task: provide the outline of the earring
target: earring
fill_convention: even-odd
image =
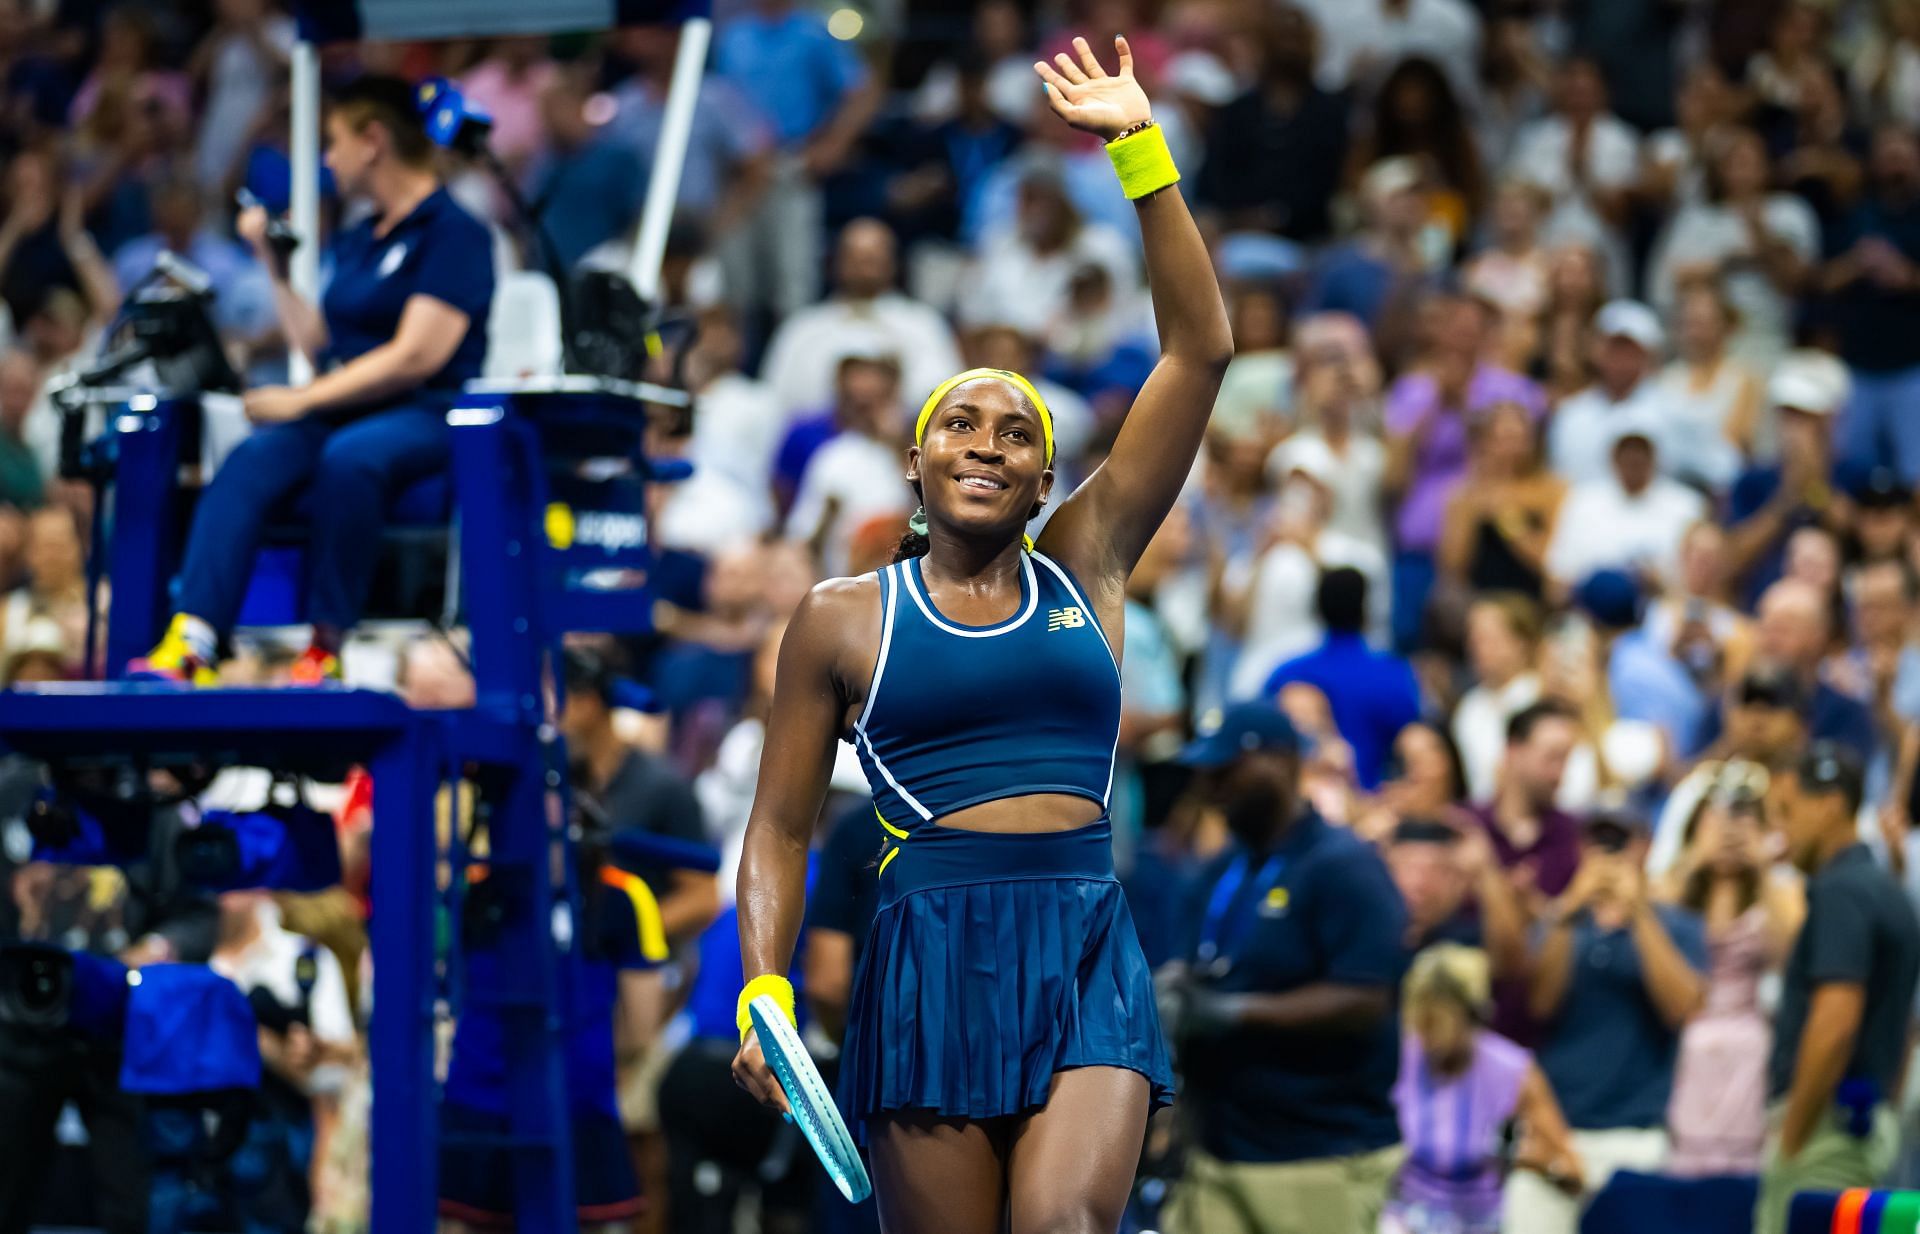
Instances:
[[[924,506],[919,506],[908,521],[908,528],[911,533],[923,536],[928,535],[929,527]]]

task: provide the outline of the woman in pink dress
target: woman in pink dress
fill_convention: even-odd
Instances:
[[[1667,898],[1702,915],[1707,928],[1711,963],[1706,1006],[1683,1032],[1668,1116],[1672,1145],[1669,1173],[1687,1177],[1755,1173],[1759,1169],[1766,1131],[1767,1064],[1773,1029],[1758,1000],[1761,979],[1784,960],[1805,910],[1800,887],[1774,874],[1774,845],[1765,810],[1767,772],[1756,764],[1730,761],[1722,769],[1688,825],[1685,850],[1664,888]]]

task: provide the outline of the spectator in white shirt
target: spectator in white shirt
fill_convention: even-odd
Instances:
[[[1688,528],[1707,514],[1707,503],[1698,491],[1657,473],[1656,444],[1644,426],[1627,426],[1611,446],[1611,474],[1575,485],[1569,492],[1547,553],[1548,576],[1568,588],[1600,569],[1615,569],[1666,580],[1676,577],[1680,547]]]
[[[867,217],[850,222],[841,230],[835,257],[835,292],[829,299],[788,316],[772,337],[760,375],[788,414],[817,411],[832,399],[836,360],[842,352],[836,339],[852,327],[880,334],[901,363],[902,389],[916,401],[963,367],[952,328],[936,310],[895,290],[897,271],[895,236],[885,223]]]
[[[1606,86],[1596,63],[1576,56],[1559,68],[1556,113],[1525,126],[1518,138],[1507,174],[1538,184],[1550,194],[1554,204],[1545,229],[1549,245],[1575,240],[1598,244],[1606,253],[1611,284],[1626,285],[1627,255],[1619,229],[1626,216],[1629,192],[1640,177],[1639,140],[1634,130],[1608,110]]]
[[[1009,321],[1034,334],[1046,334],[1068,308],[1078,278],[1088,266],[1104,272],[1111,296],[1111,316],[1125,318],[1139,305],[1136,243],[1109,225],[1082,217],[1060,172],[1043,165],[1030,169],[1020,183],[1017,209],[1009,225],[986,232],[959,301],[958,316],[964,325]]]
[[[1451,730],[1459,752],[1471,802],[1484,802],[1492,797],[1507,742],[1507,725],[1514,716],[1541,699],[1541,681],[1535,669],[1542,622],[1536,604],[1515,593],[1493,593],[1476,600],[1467,613],[1466,652],[1476,683],[1462,696],[1454,711]]]
[[[738,369],[745,347],[731,309],[719,304],[700,313],[698,337],[687,359],[687,380],[699,404],[687,450],[695,469],[688,479],[666,487],[653,532],[661,545],[712,555],[765,533],[775,521],[769,475],[786,423],[777,402],[765,385],[746,376]]]
[[[1316,77],[1323,89],[1340,90],[1355,85],[1364,98],[1395,64],[1413,55],[1437,62],[1463,97],[1470,97],[1479,82],[1482,23],[1477,7],[1459,0],[1304,0],[1299,6],[1313,18],[1320,35],[1321,49]]]
[[[1680,288],[1673,311],[1676,357],[1660,374],[1659,383],[1671,408],[1688,424],[1692,439],[1705,444],[1723,441],[1743,459],[1751,458],[1764,444],[1761,440],[1762,382],[1752,366],[1729,355],[1729,337],[1739,318],[1717,279],[1701,279]]]
[[[1674,471],[1691,443],[1669,407],[1655,374],[1666,341],[1658,319],[1649,307],[1634,301],[1615,300],[1596,313],[1590,357],[1596,380],[1587,388],[1567,398],[1556,411],[1547,437],[1550,467],[1573,486],[1606,478],[1610,470],[1612,445],[1628,425],[1640,428],[1660,447],[1660,463]]]
[[[1332,499],[1327,527],[1384,554],[1387,547],[1382,505],[1388,452],[1380,435],[1357,424],[1366,396],[1366,375],[1339,343],[1319,342],[1302,347],[1295,376],[1296,411],[1301,427],[1272,450],[1267,463],[1268,476],[1278,483],[1299,468],[1323,477]]]
[[[838,434],[812,454],[806,465],[786,525],[786,538],[807,545],[827,578],[847,573],[853,540],[873,519],[905,518],[914,507],[913,494],[905,479],[908,418],[900,399],[898,362],[888,355],[849,355],[840,362],[839,374]]]

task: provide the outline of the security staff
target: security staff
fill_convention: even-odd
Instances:
[[[372,206],[365,219],[337,235],[331,247],[331,278],[318,310],[295,295],[266,237],[267,218],[258,207],[242,213],[238,227],[272,270],[279,321],[289,340],[325,371],[305,388],[264,387],[246,394],[245,412],[260,429],[236,449],[200,499],[178,586],[178,609],[163,640],[133,671],[192,684],[209,681],[218,638],[233,625],[244,597],[261,528],[286,500],[306,487],[314,516],[309,552],[310,612],[315,642],[296,664],[293,680],[309,685],[338,675],[339,641],[360,615],[371,582],[378,539],[390,500],[408,485],[444,469],[451,453],[445,414],[462,383],[479,375],[486,348],[486,319],[495,284],[489,231],[454,202],[434,171],[434,152],[414,90],[396,79],[368,75],[351,82],[336,98],[327,119],[327,164],[340,191]]]
[[[1164,976],[1171,1031],[1181,1048],[1186,1124],[1194,1130],[1187,1173],[1171,1197],[1166,1228],[1180,1234],[1372,1234],[1401,1153],[1393,1093],[1401,1046],[1395,995],[1406,965],[1406,912],[1381,857],[1353,833],[1325,822],[1298,796],[1300,738],[1284,715],[1262,703],[1228,709],[1217,729],[1188,746],[1182,760],[1207,774],[1202,789],[1222,812],[1235,841],[1198,873],[1185,919],[1196,926],[1185,967]]]

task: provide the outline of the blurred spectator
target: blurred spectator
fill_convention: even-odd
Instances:
[[[268,891],[227,892],[220,897],[220,927],[209,966],[234,982],[254,1005],[264,1070],[244,1142],[222,1171],[215,1189],[247,1231],[304,1231],[314,1199],[308,1186],[314,1161],[321,1156],[337,1119],[340,1090],[359,1047],[340,963],[329,949],[284,927],[280,909]]]
[[[1518,350],[1530,349],[1534,322],[1548,306],[1549,256],[1540,241],[1541,224],[1550,203],[1546,193],[1536,185],[1520,179],[1506,179],[1494,191],[1488,218],[1490,235],[1486,246],[1480,249],[1462,266],[1462,285],[1467,292],[1496,306],[1502,314],[1500,355],[1511,359]]]
[[[1310,0],[1302,6],[1314,19],[1322,35],[1317,78],[1328,89],[1351,89],[1363,97],[1382,89],[1377,83],[1388,70],[1412,57],[1422,57],[1443,68],[1457,90],[1469,91],[1478,74],[1481,26],[1478,9],[1462,0]]]
[[[1863,41],[1850,68],[1851,100],[1855,109],[1874,123],[1887,122],[1920,128],[1920,4],[1910,0],[1884,0],[1876,6],[1882,19],[1874,37]]]
[[[1876,466],[1852,488],[1853,514],[1848,556],[1855,570],[1872,563],[1904,560],[1913,531],[1914,494],[1892,468]]]
[[[1771,191],[1772,171],[1761,134],[1743,127],[1719,133],[1706,172],[1705,200],[1684,204],[1674,216],[1649,273],[1650,301],[1671,316],[1682,287],[1698,278],[1720,280],[1739,324],[1732,346],[1733,354],[1753,362],[1767,362],[1791,342],[1794,330],[1795,300],[1820,252],[1819,220],[1804,200],[1790,193]]]
[[[1532,1175],[1519,1172],[1508,1181],[1504,1213],[1507,1228],[1547,1234],[1571,1234],[1578,1228],[1580,1200],[1598,1193],[1617,1169],[1659,1172],[1670,1153],[1665,1123],[1681,1029],[1704,1003],[1709,958],[1704,930],[1696,914],[1649,899],[1643,863],[1647,846],[1643,826],[1630,816],[1603,815],[1587,823],[1580,838],[1579,871],[1542,918],[1528,1009],[1544,1025],[1538,1060],[1574,1131],[1572,1143],[1584,1167],[1580,1191],[1571,1195]]]
[[[1720,682],[1738,677],[1751,650],[1752,624],[1744,613],[1730,604],[1726,534],[1715,524],[1703,521],[1690,528],[1681,540],[1678,570],[1666,592],[1648,606],[1643,628],[1650,646],[1675,658],[1702,689],[1716,693]]]
[[[1839,526],[1844,515],[1834,491],[1835,471],[1832,419],[1847,402],[1850,382],[1845,367],[1823,352],[1801,350],[1783,356],[1768,385],[1768,398],[1776,412],[1780,449],[1779,462],[1750,466],[1733,485],[1727,504],[1729,570],[1734,577],[1743,579],[1749,603],[1783,572],[1786,543],[1797,528],[1813,525]]]
[[[1401,1053],[1395,1003],[1404,967],[1405,913],[1397,891],[1373,847],[1319,817],[1299,796],[1300,739],[1289,720],[1262,703],[1230,708],[1218,728],[1190,745],[1182,758],[1208,773],[1202,793],[1222,811],[1236,842],[1200,870],[1183,917],[1190,932],[1189,963],[1166,976],[1169,1033],[1179,1049],[1196,1136],[1183,1176],[1170,1197],[1166,1228],[1181,1234],[1252,1234],[1279,1229],[1354,1234],[1373,1231],[1400,1155],[1391,1092]]]
[[[1245,620],[1242,646],[1229,688],[1230,697],[1243,698],[1259,693],[1278,664],[1308,650],[1326,632],[1314,597],[1322,571],[1344,567],[1360,575],[1364,583],[1357,610],[1345,604],[1342,616],[1354,618],[1354,633],[1385,630],[1386,622],[1377,605],[1388,597],[1389,575],[1385,559],[1371,546],[1331,528],[1333,460],[1300,454],[1282,481],[1263,546],[1254,562],[1244,600]],[[1366,608],[1366,592],[1379,598],[1371,614]]]
[[[1920,331],[1920,135],[1889,125],[1874,134],[1871,166],[1871,195],[1856,208],[1823,274],[1823,287],[1834,298],[1842,356],[1852,373],[1853,385],[1838,449],[1843,460],[1858,464],[1884,459],[1892,463],[1910,486],[1920,482],[1920,418],[1906,413],[1920,398],[1920,363],[1914,360],[1911,341]]]
[[[1133,244],[1125,235],[1101,222],[1084,219],[1072,201],[1061,177],[1048,167],[1034,167],[1020,181],[1018,209],[1008,228],[982,234],[978,258],[967,274],[959,296],[958,315],[964,325],[1009,321],[1032,333],[1051,336],[1077,308],[1086,275],[1095,271],[1104,274],[1116,311],[1123,314],[1138,303],[1133,293],[1139,277]]]
[[[1368,375],[1336,344],[1311,342],[1298,356],[1294,382],[1295,428],[1269,455],[1266,466],[1268,477],[1281,481],[1299,467],[1326,477],[1331,499],[1328,528],[1367,546],[1384,559],[1389,545],[1382,512],[1388,449],[1379,435],[1365,424]]]
[[[458,84],[467,101],[492,119],[488,148],[510,171],[523,176],[542,151],[546,138],[542,116],[543,100],[559,71],[548,55],[546,41],[540,37],[526,36],[493,40],[480,60],[459,76]],[[623,41],[634,32],[622,30],[613,36],[615,49],[626,51]]]
[[[997,113],[990,95],[989,66],[984,59],[969,57],[958,64],[956,98],[950,114],[904,131],[899,161],[903,169],[887,181],[885,193],[889,214],[901,226],[909,242],[922,236],[953,243],[959,239],[964,220],[975,219],[992,172],[1020,147],[1023,130]],[[1030,103],[1029,84],[1023,81],[1021,103]],[[1031,64],[1023,64],[1020,71],[1031,78]]]
[[[1658,452],[1648,423],[1637,420],[1625,422],[1610,447],[1611,473],[1575,484],[1568,493],[1545,557],[1545,572],[1567,587],[1600,569],[1634,571],[1654,581],[1676,576],[1681,542],[1688,529],[1707,514],[1706,500],[1695,490],[1660,473]]]
[[[1633,735],[1630,748],[1640,753],[1619,752],[1620,760],[1638,763],[1639,770],[1616,778],[1639,787],[1649,774],[1667,771],[1706,742],[1713,701],[1719,694],[1718,647],[1708,645],[1716,660],[1700,680],[1669,646],[1659,642],[1647,630],[1640,583],[1623,571],[1598,571],[1582,581],[1572,594],[1573,604],[1590,623],[1595,637],[1591,698],[1604,698],[1619,721],[1639,721],[1657,731],[1641,731]],[[1629,771],[1609,756],[1610,771]],[[1568,662],[1578,676],[1585,675],[1576,658]]]
[[[1569,760],[1581,736],[1576,716],[1562,704],[1542,701],[1519,711],[1508,726],[1497,786],[1487,803],[1471,807],[1469,811],[1491,842],[1494,859],[1523,898],[1539,895],[1554,897],[1566,889],[1579,862],[1579,823],[1556,805]],[[1498,1028],[1507,1035],[1519,1037],[1528,1032],[1528,1018],[1503,1001]]]
[[[836,416],[837,434],[810,455],[801,474],[786,524],[787,538],[805,544],[828,578],[847,573],[852,542],[864,524],[879,517],[902,523],[915,503],[905,478],[904,454],[911,423],[899,400],[900,365],[891,355],[850,355],[841,361]]]
[[[1582,739],[1570,755],[1556,800],[1560,808],[1582,815],[1603,801],[1633,800],[1652,783],[1667,761],[1667,743],[1661,728],[1653,722],[1623,715],[1616,709],[1610,676],[1610,646],[1582,616],[1561,617],[1542,648],[1540,670],[1542,701],[1562,707],[1578,721]]]
[[[156,183],[149,194],[153,231],[124,243],[112,256],[113,272],[121,289],[130,291],[153,274],[159,253],[170,252],[206,273],[217,293],[211,309],[215,327],[245,350],[280,349],[270,281],[264,270],[240,242],[219,234],[204,224],[201,190],[194,182],[176,178]]]
[[[1712,789],[1695,810],[1684,835],[1684,849],[1675,867],[1656,888],[1658,897],[1701,916],[1711,959],[1704,1008],[1683,1032],[1667,1121],[1674,1148],[1667,1169],[1683,1177],[1755,1174],[1759,1170],[1766,1131],[1767,1060],[1773,1029],[1761,1002],[1760,983],[1782,964],[1802,921],[1804,902],[1800,888],[1774,874],[1779,839],[1766,818],[1767,772],[1755,763],[1718,764]]]
[[[675,204],[678,213],[700,219],[707,238],[720,245],[758,208],[772,172],[773,131],[736,85],[709,74],[702,78],[694,103],[693,122]],[[666,24],[624,27],[611,35],[611,47],[635,69],[612,93],[617,109],[606,130],[608,138],[634,153],[642,166],[651,169],[656,160],[667,95],[681,38],[677,29]]]
[[[1196,176],[1195,196],[1199,204],[1218,212],[1227,231],[1272,231],[1300,242],[1321,241],[1331,229],[1328,208],[1339,183],[1349,125],[1346,96],[1322,90],[1313,79],[1319,40],[1312,20],[1299,8],[1275,5],[1256,11],[1254,33],[1259,53],[1259,77],[1251,89],[1221,109],[1206,142],[1206,157]]]
[[[1615,271],[1624,272],[1625,254],[1618,229],[1626,214],[1628,192],[1639,174],[1639,139],[1631,127],[1609,110],[1606,86],[1598,65],[1592,60],[1574,56],[1558,66],[1554,115],[1532,122],[1520,132],[1506,172],[1539,185],[1551,195],[1554,204],[1546,227],[1550,242],[1577,240],[1597,246]]]
[[[1465,769],[1469,799],[1478,802],[1491,799],[1508,742],[1510,721],[1539,699],[1539,679],[1534,667],[1541,630],[1538,605],[1521,595],[1497,593],[1478,598],[1468,610],[1466,621],[1466,653],[1474,684],[1460,699],[1454,711],[1451,729]]]
[[[25,351],[14,349],[0,353],[0,504],[28,511],[38,506],[44,501],[47,479],[41,472],[39,460],[26,436],[28,416],[35,404],[40,389],[40,369],[33,356]]]
[[[1487,203],[1486,171],[1455,86],[1433,60],[1416,55],[1395,63],[1380,86],[1374,103],[1371,132],[1363,131],[1350,149],[1348,181],[1358,183],[1363,173],[1385,158],[1412,158],[1427,178],[1426,206],[1430,223],[1442,227],[1452,246],[1459,246]],[[1343,12],[1335,28],[1351,24],[1350,12]]]
[[[662,760],[622,741],[614,725],[617,679],[606,657],[589,648],[569,648],[566,654],[563,731],[570,760],[575,802],[589,825],[605,832],[633,829],[675,840],[706,843],[706,833],[699,803],[690,787]],[[706,929],[718,908],[715,877],[689,869],[648,866],[630,870],[655,890],[662,926],[669,941],[678,944]]]
[[[1314,604],[1325,636],[1318,647],[1279,664],[1265,683],[1262,694],[1276,697],[1286,685],[1299,681],[1316,687],[1329,698],[1339,734],[1353,750],[1355,772],[1360,788],[1370,791],[1377,787],[1393,741],[1403,728],[1420,718],[1421,699],[1411,667],[1401,657],[1369,648],[1365,638],[1368,591],[1367,576],[1348,565],[1325,570],[1319,577]]]
[[[188,64],[188,72],[203,93],[204,102],[196,132],[193,164],[194,180],[210,190],[226,184],[236,169],[256,118],[267,108],[286,69],[296,33],[294,21],[264,0],[218,0],[214,5],[214,27],[201,39]],[[495,119],[494,142],[498,150],[503,136],[500,110],[467,88],[468,97]],[[165,229],[156,216],[156,228]]]
[[[1392,313],[1405,311],[1404,302],[1428,285],[1446,258],[1444,239],[1435,247],[1429,230],[1424,172],[1420,162],[1409,156],[1397,156],[1374,163],[1359,180],[1358,193],[1361,227],[1353,239],[1335,244],[1322,257],[1302,303],[1302,312],[1340,311],[1353,314],[1379,335],[1393,325]]]
[[[745,344],[731,310],[718,305],[699,314],[699,333],[686,360],[686,381],[699,403],[687,452],[695,467],[691,477],[668,487],[653,530],[656,545],[686,549],[711,556],[755,538],[772,526],[774,517],[769,480],[782,437],[783,415],[770,389],[740,372]]]
[[[857,140],[875,113],[880,92],[850,43],[831,37],[821,15],[796,8],[791,0],[754,0],[752,7],[726,23],[716,35],[713,71],[740,91],[772,126],[776,150],[772,181],[743,227],[733,232],[722,246],[729,297],[736,306],[748,310],[766,308],[786,317],[811,304],[817,293],[822,204],[820,182],[847,164]]]
[[[1285,299],[1276,287],[1259,284],[1246,284],[1228,291],[1228,310],[1234,337],[1235,354],[1224,375],[1208,430],[1242,438],[1282,435],[1307,417],[1296,404],[1307,402],[1303,375],[1296,372],[1297,361],[1288,348],[1288,319]]]
[[[1669,314],[1674,323],[1675,358],[1661,371],[1658,382],[1665,406],[1686,425],[1685,439],[1724,449],[1722,442],[1734,448],[1743,460],[1755,457],[1764,427],[1761,415],[1762,387],[1752,364],[1729,355],[1729,336],[1740,319],[1739,312],[1729,301],[1718,280],[1698,280],[1679,288]]]
[[[1644,167],[1639,192],[1646,200],[1663,209],[1692,207],[1705,199],[1707,191],[1707,167],[1738,107],[1730,84],[1717,64],[1709,62],[1693,65],[1680,77],[1674,103],[1674,126],[1650,133],[1643,147]]]
[[[1673,121],[1673,98],[1677,67],[1685,54],[1688,14],[1659,0],[1577,0],[1566,9],[1569,45],[1592,57],[1604,75],[1612,101],[1620,117],[1645,133]]]
[[[141,111],[166,110],[172,120],[183,121],[192,114],[192,87],[187,74],[160,66],[163,58],[153,11],[142,5],[126,2],[108,9],[100,26],[100,43],[93,69],[81,85],[72,102],[68,119],[76,126],[86,122],[111,95],[119,103]]]
[[[82,318],[104,323],[118,306],[119,291],[95,244],[83,226],[81,196],[71,184],[61,189],[62,163],[51,149],[32,149],[15,156],[6,171],[6,215],[0,219],[0,297],[5,299],[17,328],[44,365],[57,362],[79,348],[79,341],[53,337],[58,333],[52,320],[43,321],[36,336],[36,318],[68,315],[64,307],[53,309],[52,301],[61,291],[84,293]]]
[[[69,672],[77,670],[83,657],[87,625],[84,545],[75,514],[64,506],[48,506],[34,512],[28,520],[23,556],[28,578],[25,584],[9,592],[0,603],[0,660],[17,648],[16,640],[25,639],[37,621],[50,621],[60,630]]]
[[[1399,822],[1437,819],[1466,799],[1466,787],[1459,754],[1445,726],[1424,720],[1407,725],[1395,736],[1378,791],[1353,823],[1355,831],[1374,842],[1385,842]]]
[[[1520,133],[1545,112],[1556,66],[1538,40],[1533,15],[1520,5],[1492,6],[1481,53],[1476,120],[1481,150],[1488,168],[1508,167]]]
[[[1614,443],[1628,430],[1636,430],[1658,446],[1657,461],[1671,474],[1691,474],[1698,461],[1667,406],[1662,389],[1654,378],[1665,347],[1665,336],[1656,313],[1637,301],[1616,300],[1603,307],[1594,319],[1591,350],[1595,381],[1591,386],[1564,400],[1556,410],[1548,436],[1549,459],[1554,470],[1573,485],[1607,478]]]
[[[995,116],[1005,124],[1020,125],[1031,111],[1034,83],[1032,64],[1035,57],[1029,52],[1022,10],[1010,0],[988,0],[972,8],[972,34],[960,59],[939,62],[930,69],[913,96],[913,114],[923,123],[935,126],[964,112],[969,60],[978,60],[985,101]]]
[[[897,291],[896,241],[884,222],[858,218],[842,228],[834,258],[834,292],[828,299],[788,315],[771,339],[760,376],[789,415],[823,409],[833,396],[836,364],[844,353],[841,340],[851,330],[880,335],[877,345],[900,359],[903,395],[917,405],[940,383],[961,370],[962,362],[952,329],[936,310]]]
[[[1770,146],[1779,151],[1777,169],[1782,186],[1804,198],[1820,219],[1826,254],[1839,251],[1835,240],[1859,196],[1865,177],[1864,167],[1871,143],[1871,130],[1850,120],[1837,76],[1827,70],[1806,75],[1797,108],[1769,131]]]
[[[1550,545],[1554,543],[1567,487],[1561,479],[1543,468],[1537,424],[1525,406],[1511,401],[1494,404],[1479,414],[1469,427],[1470,461],[1466,476],[1447,504],[1437,562],[1439,576],[1454,590],[1513,592],[1538,601],[1542,596]]]
[[[1540,374],[1550,400],[1557,402],[1585,388],[1590,381],[1591,327],[1612,283],[1595,245],[1576,241],[1554,244],[1549,253],[1548,305],[1540,326],[1536,356],[1529,370]]]
[[[592,83],[578,67],[557,72],[542,93],[540,106],[545,135],[544,150],[528,174],[529,194],[542,231],[564,270],[572,268],[589,250],[625,232],[637,218],[644,196],[646,171],[635,152],[614,139],[601,116],[588,107]]]
[[[1814,744],[1790,775],[1782,800],[1788,859],[1808,877],[1806,919],[1787,962],[1769,1068],[1769,1095],[1775,1103],[1755,1223],[1756,1234],[1783,1234],[1789,1200],[1798,1190],[1873,1187],[1893,1164],[1899,1136],[1895,1108],[1910,1042],[1911,1011],[1920,964],[1920,927],[1907,896],[1856,839],[1856,819],[1863,801],[1863,773],[1857,756],[1842,744]]]
[[[1782,579],[1763,593],[1758,606],[1756,651],[1763,660],[1793,675],[1801,693],[1810,738],[1841,741],[1863,758],[1871,755],[1877,744],[1871,714],[1866,704],[1830,685],[1823,671],[1833,632],[1831,610],[1824,597],[1811,584],[1795,579]]]
[[[1817,5],[1800,0],[1790,0],[1776,8],[1764,47],[1748,61],[1745,85],[1761,106],[1790,111],[1795,107],[1808,80],[1817,75],[1830,75],[1833,69],[1827,61],[1825,46],[1831,27],[1826,14]]]
[[[1183,736],[1188,697],[1180,655],[1159,612],[1152,606],[1160,586],[1178,566],[1190,549],[1191,531],[1185,509],[1176,505],[1128,576],[1125,616],[1127,634],[1121,660],[1122,705],[1114,790],[1115,820],[1129,819],[1142,826],[1159,826],[1173,805],[1168,792],[1179,778],[1170,762]],[[1162,959],[1172,942],[1158,938]],[[1130,882],[1130,902],[1137,893]]]
[[[1406,1026],[1395,1099],[1408,1156],[1397,1177],[1380,1228],[1382,1234],[1420,1234],[1443,1230],[1451,1234],[1501,1234],[1503,1144],[1509,1123],[1517,1123],[1519,1148],[1512,1165],[1537,1171],[1559,1185],[1579,1187],[1583,1170],[1565,1121],[1546,1078],[1527,1050],[1483,1026],[1492,1001],[1486,954],[1460,945],[1439,945],[1416,957],[1404,987]]]

